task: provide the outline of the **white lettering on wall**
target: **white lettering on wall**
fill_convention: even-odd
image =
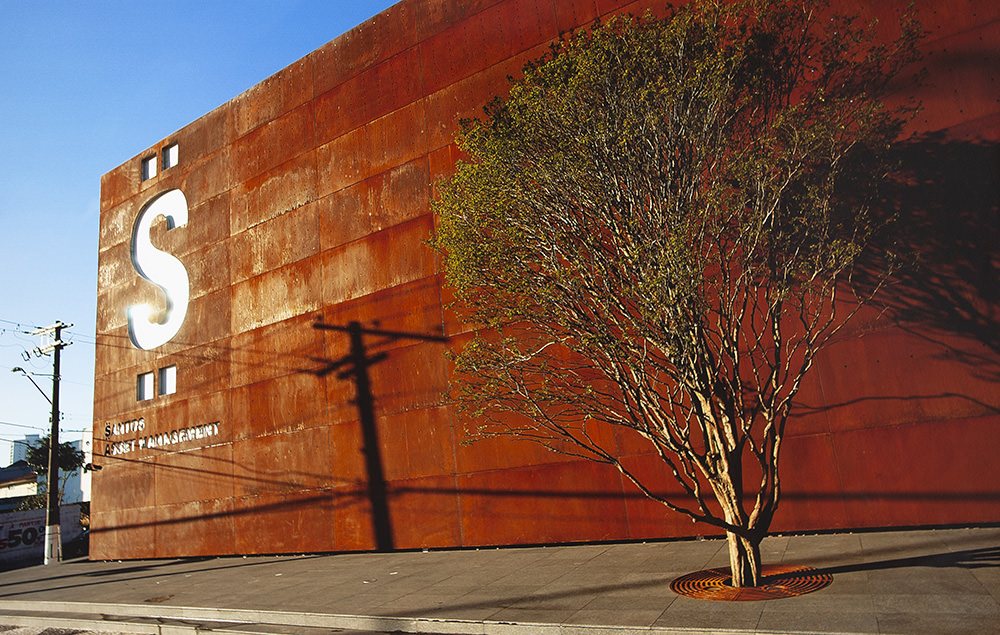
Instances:
[[[134,422],[123,422],[124,428],[118,428],[116,424],[107,424],[105,430],[112,430],[110,435],[106,434],[105,454],[109,456],[116,456],[138,450],[158,448],[186,442],[213,438],[219,434],[219,422],[215,422],[183,428],[175,429],[165,432],[121,440],[116,440],[112,438],[118,430],[129,431],[135,429],[130,424]],[[137,429],[143,430],[144,426]]]
[[[180,190],[174,189],[157,196],[141,209],[136,219],[132,234],[131,255],[134,268],[141,276],[161,289],[165,296],[166,309],[157,315],[149,304],[135,304],[127,308],[129,338],[135,346],[144,350],[154,349],[168,342],[179,331],[187,312],[189,297],[189,278],[184,265],[175,257],[154,247],[150,238],[150,231],[154,220],[161,215],[167,220],[167,230],[186,225],[188,218],[188,208],[186,198]]]

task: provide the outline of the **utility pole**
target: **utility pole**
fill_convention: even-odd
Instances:
[[[58,563],[61,559],[61,538],[59,492],[58,482],[59,476],[58,458],[60,413],[59,408],[60,356],[61,349],[72,343],[61,341],[61,330],[73,326],[58,321],[51,326],[35,330],[30,334],[44,337],[51,333],[52,337],[51,343],[38,347],[34,352],[40,356],[53,352],[53,385],[51,403],[51,429],[49,441],[49,450],[47,476],[47,503],[44,564]]]

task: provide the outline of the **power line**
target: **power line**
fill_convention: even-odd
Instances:
[[[50,429],[49,425],[40,425],[36,426],[21,424],[17,424],[5,422],[0,422],[0,427],[9,426],[27,430],[39,431],[47,433]],[[66,427],[66,417],[63,417],[63,420],[59,428],[60,432],[72,433],[87,432],[92,428]],[[15,434],[12,432],[0,432],[0,437],[4,434]],[[80,419],[72,424],[75,425],[80,425]]]
[[[13,321],[4,319],[0,319],[0,323],[10,324],[18,328],[29,328],[34,330],[40,327],[26,322],[20,321]],[[30,331],[22,331],[26,334],[30,334]]]
[[[16,427],[23,429],[38,431],[43,432],[47,432],[49,428],[46,426],[32,426],[17,424],[2,422],[0,422],[1,425]],[[82,429],[72,428],[65,428],[60,426],[60,432],[77,433],[91,431],[87,428]],[[0,432],[0,437],[5,435],[9,436],[16,433],[10,432]]]
[[[43,426],[31,426],[23,424],[20,424],[9,422],[0,421],[0,425],[5,425],[9,426],[22,428],[43,430],[47,428]]]

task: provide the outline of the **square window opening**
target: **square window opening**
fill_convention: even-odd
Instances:
[[[156,156],[148,157],[142,160],[141,165],[141,180],[145,181],[154,177],[157,171],[157,167]]]
[[[176,366],[169,366],[159,369],[159,395],[168,395],[176,393],[176,384],[177,370]]]
[[[162,149],[162,166],[164,170],[168,169],[178,164],[178,144],[174,143]]]
[[[137,377],[136,390],[136,397],[137,401],[142,401],[152,399],[154,395],[154,373],[149,372],[140,374]]]

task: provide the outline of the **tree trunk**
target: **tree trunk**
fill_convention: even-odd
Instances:
[[[759,586],[761,581],[760,540],[753,541],[727,531],[727,536],[732,574],[732,587],[752,587]]]

